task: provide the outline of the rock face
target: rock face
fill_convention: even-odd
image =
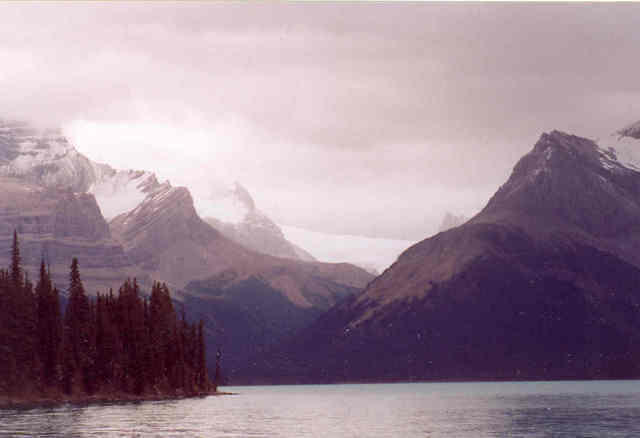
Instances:
[[[136,276],[144,283],[152,278],[170,283],[174,288],[182,288],[191,281],[214,276],[221,272],[235,271],[240,281],[255,274],[264,276],[297,305],[310,307],[321,301],[331,304],[342,295],[321,287],[308,279],[312,272],[324,281],[337,281],[348,291],[363,287],[371,277],[363,274],[360,269],[347,267],[353,275],[344,276],[334,268],[310,267],[260,255],[229,240],[200,219],[189,191],[182,187],[172,187],[168,182],[160,183],[153,173],[141,171],[118,171],[107,165],[92,162],[77,152],[59,132],[37,130],[24,123],[0,121],[0,184],[5,188],[1,213],[0,240],[10,241],[14,227],[18,230],[27,247],[25,260],[37,267],[42,256],[46,255],[52,266],[65,265],[61,272],[66,272],[72,256],[80,257],[82,267],[109,270],[95,275],[109,280],[91,286],[117,286],[110,279],[117,276],[120,283],[127,275]],[[232,229],[236,238],[248,245],[253,242],[279,255],[299,259],[296,248],[285,240],[277,225],[256,209],[249,193],[237,184],[235,196],[246,210],[244,220]],[[291,271],[290,277],[277,272]],[[108,225],[103,216],[113,218]]]
[[[208,336],[208,352],[211,363],[215,363],[215,353],[218,347],[225,351],[225,371],[231,379],[248,359],[287,337],[308,324],[329,308],[348,296],[361,290],[373,277],[365,271],[352,265],[308,262],[264,255],[250,250],[230,240],[198,217],[189,190],[167,186],[146,198],[136,209],[112,219],[111,229],[115,237],[123,243],[127,256],[146,276],[169,283],[174,290],[182,290],[179,298],[191,316],[203,319]]]
[[[14,228],[19,233],[23,261],[28,272],[36,273],[42,257],[50,264],[55,281],[62,288],[66,287],[68,270],[72,257],[79,257],[86,288],[91,293],[111,287],[116,287],[128,276],[138,274],[129,268],[131,264],[120,243],[112,238],[110,229],[92,192],[95,187],[102,187],[125,177],[135,179],[139,175],[127,172],[117,172],[108,166],[94,163],[76,151],[60,132],[53,130],[38,130],[25,123],[0,121],[0,183],[3,193],[0,199],[0,244],[9,249]],[[0,261],[3,266],[8,263],[8,252],[3,252]]]
[[[221,221],[213,217],[204,218],[208,223],[230,239],[256,252],[274,256],[298,260],[316,261],[309,253],[293,244],[287,240],[279,226],[257,208],[253,199],[247,190],[240,183],[235,183],[232,195],[238,203],[242,204],[239,213],[240,220],[234,223]]]
[[[337,305],[289,343],[274,351],[245,374],[255,377],[262,372],[262,380],[273,381],[292,379],[299,381],[469,379],[627,378],[640,376],[640,172],[620,165],[613,151],[605,151],[589,140],[555,131],[542,136],[531,152],[518,161],[509,180],[497,191],[482,212],[463,225],[420,242],[404,252],[393,266],[371,283],[364,292]]]
[[[0,120],[0,176],[18,177],[34,184],[49,187],[61,187],[77,192],[86,192],[96,178],[95,171],[89,160],[74,149],[59,131],[51,130],[38,130],[23,122],[9,122]]]
[[[328,264],[300,260],[313,258],[286,240],[278,226],[256,208],[248,192],[237,184],[234,198],[245,213],[234,225],[216,222],[227,237],[200,218],[188,189],[159,182],[153,173],[138,171],[118,171],[107,165],[94,163],[80,154],[57,132],[36,130],[24,124],[0,122],[0,242],[7,250],[0,253],[0,265],[8,266],[13,231],[18,230],[23,264],[34,279],[42,257],[50,265],[54,282],[63,289],[67,286],[68,267],[73,257],[79,257],[85,287],[89,293],[116,288],[128,277],[136,277],[143,288],[149,289],[152,279],[169,283],[176,300],[181,301],[188,314],[204,320],[209,363],[215,363],[216,348],[222,347],[227,357],[226,372],[231,376],[249,358],[296,332],[342,299],[361,290],[373,277],[362,269],[346,264]]]
[[[94,163],[80,154],[56,131],[37,131],[25,124],[0,122],[0,242],[7,250],[0,253],[0,263],[7,267],[13,230],[18,230],[23,263],[33,279],[43,257],[49,263],[57,285],[64,289],[67,284],[68,267],[73,256],[79,258],[85,287],[90,294],[118,286],[128,277],[136,277],[143,288],[148,288],[153,280],[167,282],[191,315],[205,319],[209,355],[215,355],[216,347],[221,345],[236,364],[296,331],[342,299],[361,290],[373,277],[364,270],[348,264],[331,264],[301,261],[301,251],[288,243],[277,226],[256,209],[247,191],[238,185],[236,197],[246,210],[244,218],[233,230],[236,240],[285,257],[260,254],[226,237],[201,219],[188,189],[159,182],[153,173],[138,171],[117,171],[107,165]],[[111,218],[109,225],[103,215]]]
[[[149,195],[166,187],[167,182],[161,184],[152,172],[129,170],[116,170],[108,165],[93,162],[78,152],[58,130],[38,130],[25,123],[0,121],[0,176],[16,177],[39,186],[69,190],[80,193],[90,193],[94,195],[104,217],[110,220],[137,207]],[[217,200],[198,200],[204,214],[210,211],[221,214],[222,219],[237,218],[232,222],[226,222],[215,217],[206,217],[208,222],[230,239],[252,250],[265,254],[300,260],[314,261],[313,257],[305,251],[287,241],[277,224],[256,208],[252,196],[237,182],[222,205],[214,206],[205,205]]]
[[[178,288],[186,286],[190,281],[209,279],[224,288],[253,276],[258,276],[285,295],[293,303],[301,307],[311,307],[320,302],[326,302],[321,308],[328,308],[345,294],[334,294],[323,282],[341,284],[349,290],[364,287],[372,277],[363,270],[354,266],[345,264],[327,264],[315,262],[304,262],[258,254],[228,239],[201,219],[196,212],[190,193],[186,188],[166,186],[149,196],[136,208],[113,219],[110,224],[114,237],[122,243],[130,260],[153,277],[166,281]]]
[[[9,252],[13,230],[17,230],[19,234],[22,260],[33,277],[43,257],[51,266],[55,281],[64,286],[67,281],[66,276],[71,259],[76,256],[81,260],[88,289],[105,288],[117,285],[126,274],[125,267],[129,264],[123,249],[111,236],[108,225],[102,216],[94,197],[90,194],[78,193],[62,189],[52,189],[36,185],[17,178],[0,177],[0,184],[2,191],[0,198],[0,245],[7,250],[0,252],[0,265],[7,266],[9,262]]]

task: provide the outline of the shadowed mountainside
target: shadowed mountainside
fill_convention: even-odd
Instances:
[[[640,173],[619,164],[613,151],[605,151],[589,140],[555,131],[541,136],[534,148],[517,163],[509,180],[497,191],[482,212],[463,225],[438,234],[407,249],[385,273],[371,282],[364,292],[337,305],[291,341],[275,349],[244,371],[245,381],[270,381],[324,382],[333,381],[455,379],[540,379],[627,378],[640,376],[640,239]]]

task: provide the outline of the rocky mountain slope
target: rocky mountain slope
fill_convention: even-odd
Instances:
[[[3,238],[9,239],[14,227],[37,234],[39,239],[56,240],[56,244],[69,246],[83,238],[110,248],[116,256],[98,250],[85,262],[92,267],[103,256],[107,267],[113,267],[112,258],[117,258],[117,264],[181,288],[191,281],[210,277],[232,270],[241,281],[252,275],[261,275],[299,306],[314,306],[313,302],[325,301],[330,305],[336,300],[329,288],[320,290],[314,282],[307,279],[309,275],[340,284],[347,288],[362,288],[372,277],[354,266],[298,262],[297,249],[286,241],[278,227],[257,209],[247,190],[237,183],[233,200],[246,210],[240,222],[233,227],[238,240],[269,241],[282,249],[273,251],[296,260],[265,256],[230,240],[199,218],[190,192],[185,187],[172,187],[168,182],[160,183],[153,173],[140,171],[118,171],[105,164],[93,163],[77,151],[59,132],[38,130],[25,123],[1,121],[0,126],[0,177],[6,190],[2,199],[4,207]],[[48,251],[53,263],[57,263],[58,252]],[[115,216],[107,226],[102,209],[107,217]],[[208,211],[219,207],[210,205]]]
[[[327,289],[316,285],[315,278],[342,284],[348,288],[362,288],[372,277],[363,270],[347,264],[326,264],[315,262],[304,262],[258,254],[226,238],[199,217],[195,209],[192,197],[186,188],[166,186],[149,196],[136,208],[113,219],[110,224],[114,237],[123,244],[125,251],[131,262],[154,277],[166,281],[180,289],[193,280],[213,279],[220,278],[225,286],[257,275],[282,292],[294,303],[302,307],[309,307],[326,300],[328,306],[336,302],[336,297]]]
[[[245,373],[255,381],[345,381],[370,380],[624,378],[640,376],[640,172],[620,164],[613,150],[603,150],[590,140],[555,131],[541,136],[534,148],[517,163],[509,180],[501,187],[479,214],[463,225],[438,234],[407,249],[385,273],[371,282],[364,292],[337,305],[289,343],[273,351]]]
[[[72,257],[79,257],[82,261],[88,289],[92,292],[116,285],[131,272],[128,259],[121,245],[114,239],[95,199],[87,190],[96,179],[96,172],[90,161],[76,151],[59,133],[52,131],[38,131],[25,124],[0,122],[0,185],[2,192],[0,199],[0,243],[8,250],[0,252],[0,264],[6,266],[9,260],[9,251],[13,230],[17,230],[20,236],[23,263],[31,273],[35,273],[42,257],[50,264],[55,280],[61,284],[66,284],[69,263]]]
[[[161,184],[152,172],[131,170],[117,170],[105,164],[95,163],[78,152],[59,131],[37,129],[26,123],[0,120],[0,176],[15,177],[45,187],[66,189],[76,192],[93,194],[105,218],[109,220],[138,206],[149,195],[169,184],[165,182]],[[238,183],[221,199],[196,199],[196,206],[201,216],[206,217],[208,222],[231,239],[254,251],[276,256],[310,261],[315,260],[309,253],[287,241],[279,227],[264,214],[257,209],[248,191]]]
[[[94,197],[89,194],[60,189],[45,188],[14,178],[0,176],[0,185],[2,192],[0,199],[0,245],[7,250],[0,252],[0,265],[7,266],[9,262],[9,252],[13,230],[18,230],[21,249],[21,256],[26,268],[33,278],[42,257],[51,266],[54,281],[60,285],[67,285],[70,260],[74,257],[81,259],[85,281],[89,291],[93,293],[120,284],[123,278],[138,273],[143,281],[143,273],[134,272],[120,243],[113,239],[108,225],[102,216]]]
[[[177,296],[183,303],[189,315],[203,319],[211,341],[208,352],[212,361],[217,347],[221,347],[226,355],[226,372],[231,376],[252,356],[291,335],[341,300],[361,290],[373,277],[365,271],[352,265],[309,262],[269,256],[252,251],[225,237],[198,216],[189,192],[186,188],[166,186],[150,195],[136,208],[113,219],[110,224],[114,237],[124,245],[125,253],[136,268],[148,277],[165,281],[175,290],[183,291]]]
[[[106,165],[94,163],[78,153],[58,132],[39,131],[24,124],[3,122],[0,126],[0,242],[8,249],[0,255],[0,264],[7,266],[11,239],[14,228],[19,232],[24,266],[32,275],[36,272],[42,256],[51,266],[55,282],[63,289],[67,284],[68,266],[72,257],[79,257],[85,286],[90,293],[117,287],[128,277],[137,277],[143,287],[149,288],[152,280],[167,282],[174,292],[174,298],[192,309],[187,313],[206,320],[209,337],[209,353],[215,355],[216,345],[222,345],[236,363],[257,349],[291,334],[343,298],[360,290],[374,277],[353,265],[310,262],[261,254],[229,239],[201,219],[188,189],[160,182],[149,172],[117,171]],[[253,208],[246,217],[260,218],[259,227],[275,225]],[[116,216],[107,224],[102,212]],[[248,331],[261,339],[242,337]],[[287,244],[283,237],[279,244]],[[277,234],[278,228],[269,230]]]
[[[236,182],[228,195],[233,201],[231,207],[237,211],[236,220],[227,222],[210,216],[205,217],[205,221],[230,239],[254,251],[272,256],[309,261],[315,261],[314,257],[306,251],[287,240],[279,226],[256,207],[253,199],[246,188]],[[210,200],[211,204],[217,200]],[[227,215],[227,219],[232,219]]]

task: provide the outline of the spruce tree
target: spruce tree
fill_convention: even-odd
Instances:
[[[197,362],[196,366],[197,374],[197,384],[200,390],[207,390],[209,385],[206,364],[206,352],[204,338],[204,333],[203,322],[204,321],[200,320],[198,325],[197,344]]]
[[[45,386],[49,386],[58,379],[56,375],[58,364],[58,355],[59,341],[58,337],[59,313],[59,305],[54,293],[49,274],[45,266],[44,260],[42,259],[40,269],[39,278],[36,288],[37,318],[37,341],[38,351],[42,368],[42,381]]]
[[[9,360],[12,371],[11,383],[18,392],[30,391],[39,378],[39,366],[36,336],[36,311],[35,298],[33,292],[33,286],[21,266],[21,259],[17,231],[14,230],[11,252],[10,280],[7,296],[8,300],[7,305],[8,313],[7,317],[8,331],[8,342],[11,356]]]
[[[12,322],[10,319],[12,315],[10,311],[11,299],[11,282],[9,272],[5,270],[0,270],[0,392],[7,394],[12,392],[12,383],[15,379],[15,359],[13,349],[13,343]]]
[[[13,393],[22,386],[21,378],[18,365],[21,354],[23,330],[22,329],[21,308],[20,297],[22,286],[22,272],[20,264],[20,256],[17,233],[14,229],[13,240],[11,250],[11,264],[9,270],[4,273],[4,281],[3,306],[5,313],[3,320],[6,334],[3,338],[4,350],[2,353],[5,357],[4,364],[6,379],[6,389],[7,393]]]
[[[0,391],[5,394],[18,395],[37,388],[49,394],[61,387],[67,394],[79,390],[89,394],[95,391],[119,391],[143,394],[152,386],[154,392],[190,394],[208,388],[203,322],[198,325],[188,323],[183,308],[180,319],[176,316],[169,290],[165,284],[153,283],[150,300],[141,299],[137,280],[128,280],[121,286],[116,300],[111,289],[108,295],[99,294],[94,302],[87,298],[81,279],[77,259],[73,259],[70,270],[67,308],[63,318],[61,314],[58,289],[53,286],[50,273],[42,260],[35,290],[22,267],[17,233],[14,234],[9,270],[0,270]]]
[[[77,258],[73,258],[70,270],[69,297],[64,322],[64,369],[64,376],[66,380],[66,390],[71,392],[81,379],[85,391],[91,391],[90,368],[93,364],[91,338],[91,325],[92,321],[90,305],[81,281]]]
[[[18,239],[17,231],[14,230],[12,247],[11,254],[11,262],[10,273],[13,286],[16,290],[22,286],[22,275],[21,260]]]

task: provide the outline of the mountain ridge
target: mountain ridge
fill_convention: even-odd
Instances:
[[[640,173],[617,162],[614,151],[600,149],[594,141],[556,131],[542,135],[531,151],[519,160],[508,180],[496,192],[483,210],[463,225],[437,234],[410,247],[380,276],[373,280],[363,292],[345,299],[287,343],[271,350],[243,373],[247,382],[311,382],[458,379],[563,379],[628,378],[640,376],[640,295],[637,290],[640,279],[637,237],[640,232]],[[305,345],[314,345],[313,351],[306,351]]]

